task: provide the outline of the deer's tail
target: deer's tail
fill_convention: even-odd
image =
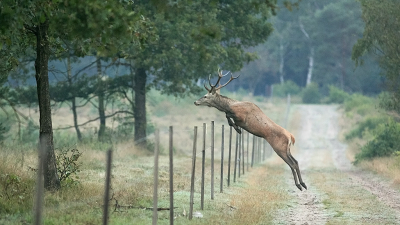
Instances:
[[[295,139],[293,135],[291,134],[290,133],[290,137],[289,144],[290,144],[294,145],[295,143]]]
[[[290,133],[290,138],[288,138],[287,153],[289,156],[290,154],[290,148],[293,144],[294,146],[295,140],[295,139],[293,135],[291,134]]]

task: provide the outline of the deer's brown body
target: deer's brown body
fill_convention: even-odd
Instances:
[[[232,77],[225,85],[220,85],[217,89],[216,86],[223,76],[219,71],[219,78],[216,85],[211,85],[210,82],[211,89],[205,88],[210,92],[195,102],[197,106],[202,105],[216,108],[221,111],[225,112],[229,125],[234,127],[237,132],[241,133],[239,127],[257,136],[264,138],[271,146],[278,155],[288,164],[292,171],[295,183],[298,188],[302,191],[302,186],[307,189],[306,185],[302,180],[299,168],[298,163],[290,153],[290,147],[295,143],[295,139],[293,135],[285,129],[274,122],[266,115],[262,111],[258,106],[250,102],[237,101],[221,95],[219,93],[219,89],[226,85],[235,78]]]

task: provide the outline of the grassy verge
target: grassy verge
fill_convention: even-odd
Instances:
[[[327,224],[331,225],[348,224],[369,224],[397,224],[396,218],[392,215],[395,215],[390,208],[379,201],[375,195],[369,192],[362,187],[357,185],[349,178],[347,174],[341,172],[336,169],[327,169],[310,171],[307,176],[320,192],[324,193],[321,198],[328,215]],[[329,177],[325,175],[329,173]]]
[[[347,150],[348,156],[358,167],[378,173],[391,180],[396,187],[400,189],[400,155],[399,157],[400,147],[396,144],[391,143],[397,143],[398,137],[391,137],[384,133],[394,133],[388,129],[394,130],[398,129],[399,123],[394,115],[379,108],[379,99],[356,94],[347,97],[341,108],[343,116],[339,122],[342,128],[341,139],[349,144]]]
[[[221,136],[221,125],[225,124],[225,156],[227,156],[228,137],[229,129],[224,114],[214,109],[205,107],[200,108],[193,105],[193,99],[188,98],[179,100],[157,96],[154,104],[149,102],[149,117],[154,126],[161,130],[161,149],[159,179],[159,207],[169,207],[169,198],[168,157],[167,153],[168,139],[167,129],[170,124],[174,126],[174,188],[175,218],[176,224],[242,224],[269,223],[277,209],[282,206],[286,197],[285,191],[279,188],[283,186],[280,177],[284,170],[280,167],[258,166],[252,169],[234,183],[228,188],[225,181],[224,193],[219,193],[220,137],[216,139],[215,158],[216,162],[215,171],[215,200],[210,200],[210,151],[209,146],[210,134],[209,125],[211,120],[215,121],[215,133],[217,137]],[[114,148],[112,175],[112,186],[110,203],[110,224],[151,224],[152,211],[143,209],[145,207],[152,207],[153,175],[153,160],[152,153],[147,150],[135,148],[133,141],[128,140],[104,144],[94,143],[73,144],[83,155],[78,159],[82,164],[77,175],[79,184],[65,187],[60,191],[53,193],[45,193],[44,218],[45,224],[101,224],[102,215],[105,169],[105,151],[109,146]],[[27,147],[21,152],[18,145],[10,145],[12,149],[8,151],[0,150],[2,162],[0,169],[1,174],[15,174],[20,178],[20,182],[28,186],[26,194],[21,204],[11,198],[0,196],[2,204],[16,204],[17,208],[7,211],[1,211],[0,224],[32,224],[32,213],[35,172],[28,168],[36,168],[37,162],[36,151],[28,149],[35,149],[34,145]],[[198,138],[202,138],[202,132],[201,128],[204,121],[208,125],[206,156],[206,174],[205,209],[201,211],[203,218],[188,221],[191,157],[193,134],[193,126],[199,126]],[[238,98],[255,102],[272,118],[280,117],[281,113],[285,111],[285,100],[279,101],[275,99],[273,104],[261,98],[254,99],[247,96],[232,96]],[[198,139],[198,149],[196,170],[195,203],[194,207],[195,211],[200,211],[201,143]],[[169,211],[159,211],[159,224],[169,224]],[[54,121],[65,121],[65,111],[60,115],[55,115]],[[2,209],[10,209],[10,205],[1,205]],[[63,133],[54,138],[63,139]],[[14,198],[21,198],[16,193]],[[224,169],[226,177],[227,164]],[[5,180],[1,185],[7,184]]]

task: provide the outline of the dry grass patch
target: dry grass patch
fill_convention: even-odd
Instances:
[[[329,215],[327,224],[390,224],[395,224],[396,218],[394,217],[391,209],[378,200],[376,196],[353,182],[346,174],[334,169],[323,169],[323,170],[308,171],[308,177],[311,181],[317,190],[324,194],[320,197]]]
[[[224,213],[210,219],[211,224],[222,224],[228,222],[228,224],[267,224],[272,222],[274,214],[283,203],[288,200],[287,192],[279,187],[283,187],[284,180],[281,178],[284,172],[283,167],[272,167],[265,165],[261,167],[256,167],[247,175],[243,181],[245,188],[234,187],[231,194],[228,198],[228,202],[224,209]]]
[[[375,158],[371,160],[364,160],[359,163],[358,166],[364,169],[366,169],[381,174],[390,179],[397,188],[400,188],[400,156],[396,156],[392,157],[389,157]]]

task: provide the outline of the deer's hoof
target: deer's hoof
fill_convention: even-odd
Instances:
[[[296,185],[301,192],[302,190],[302,188],[300,184],[296,184]]]
[[[307,187],[305,183],[303,182],[301,184],[306,190],[307,188]]]

